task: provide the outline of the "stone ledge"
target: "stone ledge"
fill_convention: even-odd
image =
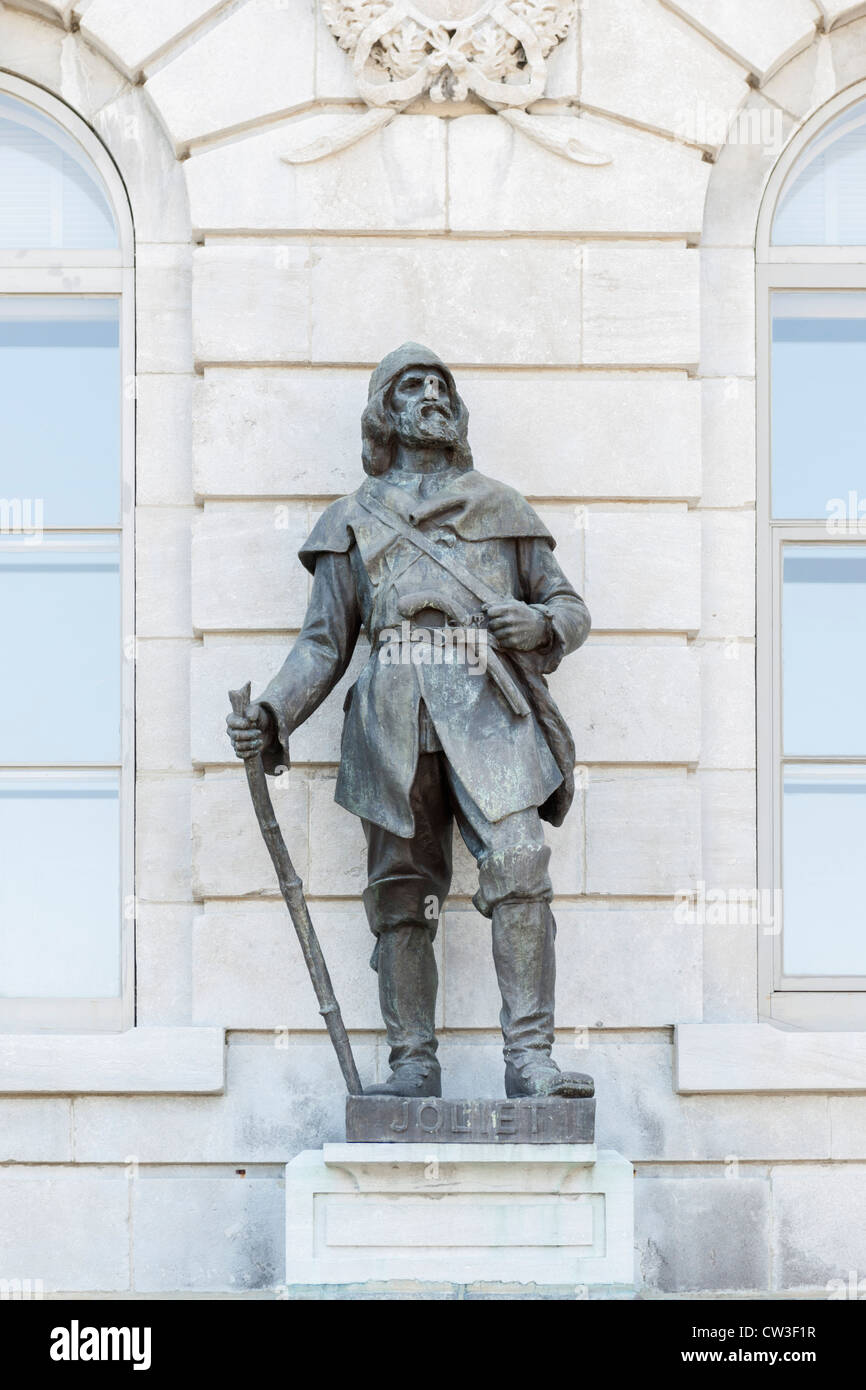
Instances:
[[[157,1027],[132,1029],[120,1034],[0,1034],[0,1095],[93,1094],[220,1094],[224,1089],[225,1063],[224,1029],[214,1027]]]
[[[678,1093],[866,1092],[866,1032],[789,1031],[767,1023],[748,1024],[680,1024],[675,1028],[675,1086]]]

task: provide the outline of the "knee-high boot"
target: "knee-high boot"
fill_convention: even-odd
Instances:
[[[493,954],[502,1001],[500,1019],[504,1041],[506,1095],[510,1098],[525,1096],[590,1096],[594,1094],[593,1078],[581,1073],[563,1073],[551,1057],[554,1033],[555,955],[554,947],[555,925],[549,905],[544,900],[521,900],[495,906],[492,918]]]
[[[435,1035],[435,1009],[438,981],[431,931],[418,925],[403,925],[384,929],[378,935],[377,963],[380,1005],[390,1048],[389,1060],[393,1073],[386,1082],[366,1088],[365,1093],[420,1097],[441,1095],[441,1076],[436,1054],[438,1045]]]

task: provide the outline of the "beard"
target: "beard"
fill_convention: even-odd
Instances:
[[[417,448],[455,447],[459,443],[457,429],[452,419],[431,402],[418,402],[407,406],[393,417],[396,434],[403,444]]]

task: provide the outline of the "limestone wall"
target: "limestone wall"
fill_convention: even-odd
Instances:
[[[758,1022],[755,928],[678,923],[672,897],[703,884],[733,889],[755,884],[754,497],[754,235],[762,188],[787,136],[817,104],[866,73],[866,23],[849,17],[862,7],[792,0],[580,0],[580,25],[556,52],[538,115],[581,140],[612,157],[603,167],[569,162],[471,101],[447,116],[424,99],[381,131],[314,164],[282,161],[300,118],[324,132],[364,112],[349,62],[309,0],[91,0],[76,4],[36,0],[0,10],[0,64],[59,94],[95,126],[129,186],[137,235],[138,350],[137,617],[137,1023],[142,1029],[210,1025],[227,1030],[226,1084],[221,1095],[47,1095],[0,1098],[0,1274],[38,1276],[57,1289],[271,1289],[282,1282],[282,1165],[298,1151],[341,1136],[341,1083],[223,726],[229,687],[269,679],[300,626],[309,587],[295,551],[323,506],[360,481],[359,418],[371,365],[406,337],[428,342],[454,365],[469,409],[476,464],[527,493],[558,539],[563,565],[589,603],[594,633],[553,682],[576,735],[580,791],[567,825],[551,834],[559,927],[558,1058],[597,1077],[599,1144],[622,1151],[637,1166],[637,1281],[656,1291],[815,1288],[866,1264],[866,1098],[855,1094],[681,1094],[674,1088],[674,1025]],[[276,797],[366,1081],[387,1074],[361,893],[361,827],[333,802],[342,697],[350,675],[293,743],[293,769]],[[463,849],[439,944],[441,1052],[448,1095],[495,1094],[501,1089],[501,1055],[488,924],[472,910],[473,866]],[[766,117],[759,139],[722,148],[726,123],[741,105]]]

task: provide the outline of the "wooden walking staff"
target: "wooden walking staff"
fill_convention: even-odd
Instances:
[[[301,880],[294,868],[273,809],[261,753],[244,759],[247,779],[258,822],[275,868],[280,888],[298,937],[319,1005],[319,1011],[325,1021],[349,1094],[362,1095],[363,1091],[350,1043],[334,993],[324,956],[309,914]],[[244,716],[251,697],[251,686],[249,682],[243,689],[229,692],[233,714]]]

